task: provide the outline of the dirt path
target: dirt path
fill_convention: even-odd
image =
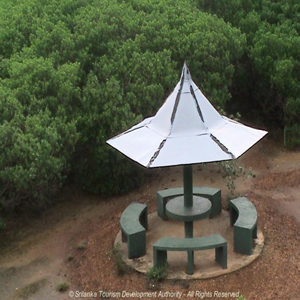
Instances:
[[[56,291],[57,284],[66,281],[74,290],[76,287],[73,283],[69,281],[66,271],[66,264],[72,260],[71,252],[75,249],[77,244],[81,241],[80,236],[84,227],[89,226],[90,220],[104,215],[108,211],[109,206],[94,197],[89,197],[78,194],[70,190],[65,190],[57,205],[45,212],[40,217],[36,217],[31,220],[14,220],[14,224],[15,228],[1,237],[0,243],[2,245],[0,252],[0,300],[25,299],[33,299],[42,300],[53,299],[57,300],[68,299],[69,297]]]
[[[67,293],[56,292],[57,283],[65,280],[70,286],[69,290],[90,291],[100,291],[133,290],[144,291],[151,290],[144,276],[137,273],[130,274],[120,278],[115,274],[111,251],[113,241],[119,229],[119,218],[126,206],[133,201],[147,203],[150,212],[156,211],[156,190],[182,185],[181,168],[167,168],[169,169],[151,171],[151,176],[143,187],[125,196],[112,198],[105,201],[98,198],[77,193],[70,188],[66,189],[59,198],[58,204],[38,217],[27,220],[13,220],[7,227],[12,228],[0,237],[0,299],[7,300],[27,299],[42,300],[54,299],[56,300],[71,299]],[[230,275],[221,277],[213,281],[175,282],[166,282],[158,287],[161,291],[168,290],[180,291],[187,290],[200,290],[204,291],[223,290],[241,291],[248,300],[257,299],[288,300],[300,299],[300,291],[297,286],[300,279],[299,251],[300,205],[300,152],[292,152],[286,151],[270,141],[263,141],[248,152],[237,162],[247,169],[250,165],[256,174],[256,178],[246,179],[241,177],[236,180],[236,193],[244,194],[251,199],[257,208],[259,216],[259,224],[266,237],[266,244],[262,257],[248,267]],[[223,206],[227,206],[224,174],[214,164],[204,166],[195,166],[194,171],[194,185],[205,185],[222,188]],[[87,242],[86,249],[80,250],[76,246],[83,240]]]

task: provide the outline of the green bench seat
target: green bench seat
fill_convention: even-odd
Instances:
[[[222,209],[221,200],[221,190],[216,188],[204,187],[193,187],[193,195],[200,196],[206,198],[212,203],[212,207],[210,215],[210,219],[221,213]],[[178,188],[174,188],[162,190],[157,192],[157,208],[158,216],[164,220],[167,220],[168,218],[166,214],[166,205],[168,200],[175,197],[183,195],[183,186]]]
[[[240,253],[248,255],[252,255],[253,238],[257,238],[257,213],[256,209],[252,203],[248,199],[244,197],[240,197],[230,201],[230,223],[234,228],[234,251]]]
[[[153,246],[153,256],[154,266],[164,265],[167,261],[167,251],[187,251],[188,257],[188,268],[187,273],[191,275],[193,274],[194,262],[194,251],[199,250],[204,250],[211,249],[215,248],[215,258],[218,264],[220,264],[223,269],[227,269],[227,241],[219,234],[215,234],[208,236],[204,237],[190,238],[186,238],[164,237],[158,240]]]
[[[122,242],[127,242],[128,246],[128,259],[137,258],[146,255],[146,231],[148,228],[147,205],[133,202],[126,208],[122,214],[120,221],[122,237]]]

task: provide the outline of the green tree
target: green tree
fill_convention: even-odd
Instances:
[[[1,153],[0,160],[0,176],[1,200],[4,206],[13,206],[18,204],[22,201],[31,204],[38,199],[41,206],[45,205],[48,199],[53,196],[63,182],[67,175],[70,167],[70,159],[74,151],[79,135],[76,128],[76,121],[68,117],[68,112],[64,108],[64,102],[71,101],[76,98],[76,91],[74,87],[78,65],[61,66],[58,70],[54,69],[51,61],[40,58],[27,58],[28,54],[25,50],[22,55],[17,55],[11,58],[8,65],[9,77],[1,81],[0,113],[1,117],[0,134],[0,149]]]
[[[198,10],[194,3],[186,0],[178,2],[153,0],[104,1],[86,0],[12,0],[8,1],[0,0],[0,135],[1,139],[0,170],[0,189],[1,201],[6,205],[47,200],[64,183],[66,178],[75,179],[77,185],[87,190],[105,195],[123,192],[139,184],[141,180],[141,169],[106,145],[105,141],[146,117],[155,113],[176,84],[184,61],[190,65],[194,79],[214,104],[223,108],[230,101],[232,80],[239,59],[243,54],[247,38],[239,30],[216,16]]]
[[[299,110],[300,106],[299,91],[300,87],[299,76],[299,37],[300,29],[299,25],[300,9],[299,0],[280,0],[276,1],[268,0],[237,0],[228,2],[216,1],[196,0],[197,5],[203,10],[215,14],[239,28],[246,34],[247,42],[246,51],[239,61],[235,69],[232,88],[233,100],[229,103],[232,109],[239,108],[243,115],[261,117],[270,125],[283,127],[284,126],[290,127],[295,124],[300,124]]]

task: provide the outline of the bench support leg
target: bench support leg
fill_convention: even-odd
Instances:
[[[211,203],[212,205],[211,209],[210,218],[212,218],[220,214],[222,210],[221,197],[221,190],[219,189],[215,189],[207,187],[194,187],[193,190],[194,195],[196,195],[207,198]]]
[[[167,263],[167,251],[165,250],[159,250],[154,248],[153,251],[153,258],[154,266],[157,267],[158,267]]]
[[[192,275],[194,272],[194,251],[187,251],[188,261],[188,267],[187,274]]]
[[[169,219],[168,218],[166,214],[166,209],[167,199],[164,199],[161,195],[160,196],[158,192],[157,194],[157,211],[158,215],[161,219],[165,221]]]
[[[218,215],[222,212],[221,195],[221,190],[220,190],[212,196],[210,198],[211,204],[212,202],[212,207],[211,211],[210,218],[212,218]]]
[[[224,245],[224,246],[216,248],[215,251],[215,258],[217,262],[223,269],[227,269],[227,245]]]
[[[144,230],[143,232],[137,233],[139,234],[130,235],[127,237],[128,249],[128,258],[131,259],[141,257],[145,255],[146,253],[146,234]]]
[[[143,227],[147,230],[148,230],[148,219],[147,206],[141,215],[140,218],[140,222]]]
[[[257,223],[253,229],[252,233],[252,237],[255,239],[257,239]]]
[[[232,227],[235,223],[238,217],[238,214],[234,207],[230,204],[230,224]]]
[[[122,242],[125,243],[127,242],[127,236],[123,230],[121,228]]]
[[[253,244],[252,237],[253,235],[252,230],[246,230],[246,229],[235,226],[234,227],[234,251],[239,253],[247,255],[251,255],[252,253],[252,248]]]

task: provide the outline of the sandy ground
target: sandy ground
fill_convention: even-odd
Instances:
[[[0,300],[31,299],[35,300],[92,299],[92,297],[69,297],[69,291],[95,292],[99,295],[99,291],[114,292],[131,291],[164,293],[169,291],[186,294],[180,299],[189,299],[189,292],[197,294],[199,299],[220,299],[214,292],[238,292],[248,299],[296,300],[300,298],[300,238],[299,234],[300,222],[300,152],[287,151],[273,142],[266,140],[261,142],[239,159],[237,163],[247,168],[251,166],[256,174],[255,178],[246,179],[241,177],[236,180],[236,193],[247,196],[257,208],[260,228],[265,236],[265,246],[261,256],[248,266],[240,270],[214,279],[182,281],[178,280],[169,280],[153,284],[145,280],[145,275],[133,271],[123,276],[118,276],[114,268],[113,243],[119,230],[119,219],[123,210],[133,201],[147,203],[150,213],[156,212],[156,191],[166,188],[182,186],[182,168],[172,168],[152,170],[143,186],[129,194],[104,200],[99,197],[78,193],[73,187],[67,187],[58,198],[57,204],[38,217],[13,219],[8,221],[7,231],[1,233],[0,240]],[[222,189],[222,201],[224,210],[228,206],[226,180],[219,168],[213,164],[199,165],[194,168],[194,185],[218,187]],[[69,284],[69,290],[64,293],[56,292],[56,285],[63,280]],[[79,250],[76,245],[83,240],[87,241],[86,249]],[[165,295],[164,299],[176,299]]]

